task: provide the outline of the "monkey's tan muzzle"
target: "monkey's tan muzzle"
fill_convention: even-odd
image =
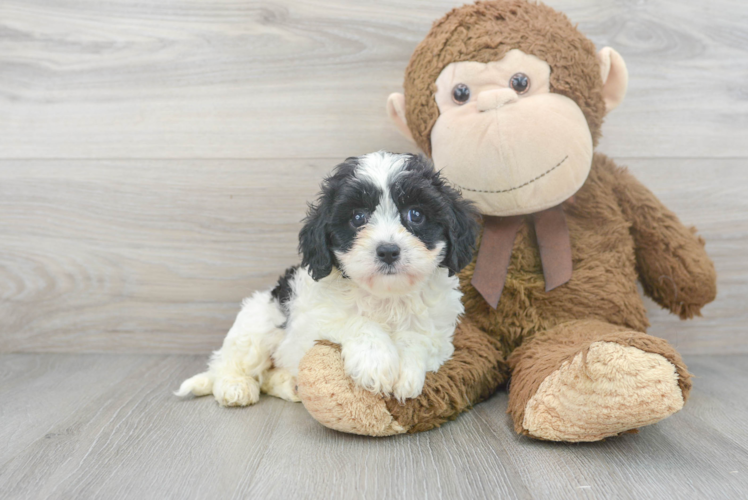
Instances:
[[[514,90],[507,88],[503,88],[501,89],[487,90],[479,93],[477,100],[477,109],[481,112],[498,109],[507,104],[515,102],[518,100],[518,95]]]

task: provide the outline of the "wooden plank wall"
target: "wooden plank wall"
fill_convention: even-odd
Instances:
[[[321,176],[344,157],[381,149],[413,151],[388,122],[383,109],[387,94],[399,90],[408,56],[436,18],[461,1],[434,0],[365,2],[336,0],[166,0],[152,3],[127,0],[4,0],[0,4],[0,352],[128,352],[205,353],[219,345],[243,297],[256,288],[269,286],[286,266],[296,262],[296,235],[306,202],[314,196]],[[698,225],[719,270],[719,297],[698,320],[683,323],[650,304],[653,334],[668,338],[684,353],[748,353],[746,297],[748,286],[748,5],[744,0],[656,0],[637,2],[606,0],[554,0],[546,3],[566,12],[598,46],[612,45],[626,58],[631,78],[628,98],[606,121],[601,150],[627,166],[688,223]]]

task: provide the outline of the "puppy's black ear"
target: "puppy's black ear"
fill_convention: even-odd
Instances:
[[[328,223],[330,207],[323,194],[316,205],[310,203],[303,227],[299,234],[299,251],[302,256],[301,267],[307,267],[312,278],[317,281],[327,276],[331,273],[334,263],[334,255],[330,247],[328,229]]]
[[[479,222],[480,216],[472,202],[462,198],[461,194],[447,183],[437,171],[432,181],[446,201],[448,215],[447,218],[448,226],[446,230],[447,236],[447,252],[441,265],[449,269],[449,275],[452,276],[460,271],[469,264],[472,260],[480,227]]]
[[[448,250],[442,265],[449,269],[449,275],[451,276],[460,271],[472,261],[479,229],[479,225],[478,220],[480,216],[471,202],[460,197],[454,204],[454,222],[450,227],[448,231]]]
[[[334,201],[339,189],[354,172],[358,163],[358,158],[352,157],[336,167],[332,174],[323,181],[320,194],[316,204],[309,204],[307,215],[299,235],[299,251],[302,256],[302,266],[307,267],[312,278],[317,281],[329,275],[337,262],[331,246],[331,240],[330,223],[332,215]]]

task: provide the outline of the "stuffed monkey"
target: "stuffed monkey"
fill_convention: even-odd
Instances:
[[[301,363],[297,393],[311,414],[322,424],[341,431],[379,436],[428,430],[454,417],[487,397],[509,380],[509,410],[517,432],[540,439],[560,441],[595,441],[659,421],[683,408],[691,386],[690,376],[678,352],[664,340],[645,333],[649,324],[636,281],[656,303],[685,319],[698,315],[702,307],[716,297],[716,274],[702,241],[626,170],[595,150],[604,116],[622,101],[627,87],[627,71],[621,56],[609,47],[596,52],[593,44],[562,14],[546,6],[521,0],[498,0],[456,8],[437,22],[415,51],[406,70],[403,94],[391,94],[386,108],[398,129],[430,156],[449,181],[475,202],[483,216],[483,230],[476,259],[460,274],[466,312],[454,336],[455,355],[436,372],[428,374],[422,395],[401,404],[389,397],[371,394],[353,385],[345,375],[338,346],[324,342],[313,348]]]

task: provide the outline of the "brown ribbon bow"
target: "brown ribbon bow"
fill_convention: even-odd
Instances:
[[[485,299],[492,308],[496,309],[504,287],[515,239],[522,222],[523,216],[498,217],[494,216],[484,216],[484,231],[471,283]],[[572,259],[569,233],[562,205],[532,214],[545,281],[545,290],[549,291],[569,281],[572,275]]]

